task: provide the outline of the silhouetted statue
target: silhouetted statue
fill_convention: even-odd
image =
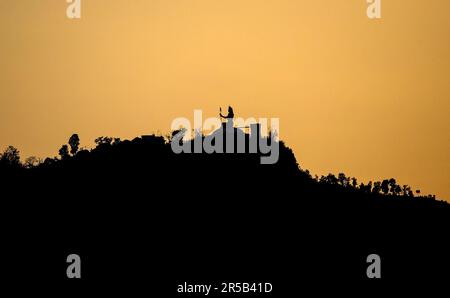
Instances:
[[[222,110],[220,107],[220,117],[225,119],[231,119],[232,122],[233,117],[234,119],[234,114],[233,110],[231,106],[229,106],[228,109],[228,115],[225,116],[221,114]],[[229,120],[227,120],[229,121],[231,121]]]
[[[228,113],[226,116],[222,115],[222,110],[220,107],[220,112],[219,114],[221,118],[227,119],[227,122],[223,122],[222,124],[223,130],[227,133],[234,133],[234,128],[233,130],[234,125],[233,122],[234,114],[233,110],[231,106],[228,106]]]

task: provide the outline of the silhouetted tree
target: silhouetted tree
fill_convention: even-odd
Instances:
[[[381,182],[381,189],[382,191],[386,196],[389,192],[389,180],[385,179]]]
[[[338,180],[335,176],[334,174],[329,174],[327,177],[328,180],[330,184],[335,184],[333,185],[337,184]]]
[[[35,167],[36,167],[43,162],[42,161],[41,159],[34,156],[27,157],[24,163],[24,167],[28,169]]]
[[[372,189],[372,193],[377,194],[379,194],[381,190],[381,182],[377,181],[376,182],[375,181]]]
[[[352,180],[352,186],[356,189],[358,185],[357,180],[354,176],[351,180]]]
[[[396,180],[394,178],[390,178],[388,182],[389,183],[389,187],[391,194],[394,194],[395,196],[396,189],[397,183],[396,185]]]
[[[304,171],[307,177],[311,179],[312,177],[312,176],[309,170],[307,169]]]
[[[360,183],[359,187],[360,191],[365,192],[365,184],[364,183]]]
[[[393,192],[394,195],[400,195],[402,190],[403,189],[399,186],[401,185],[396,184],[398,185],[395,185]]]
[[[95,144],[96,142],[97,146],[105,144],[110,145],[111,145],[111,144],[113,140],[114,139],[110,137],[106,137],[103,136],[99,137],[95,139]]]
[[[347,187],[349,184],[349,177],[348,179],[344,173],[340,173],[339,172],[338,177],[339,184],[345,187]]]
[[[403,196],[413,196],[413,192],[411,190],[410,186],[406,185],[403,185],[402,192]]]
[[[78,134],[73,134],[69,139],[68,143],[70,147],[70,152],[72,155],[72,156],[76,154],[78,151],[80,143],[80,140]]]
[[[362,191],[364,193],[370,193],[372,190],[372,181],[368,181],[370,182],[366,185],[363,183],[361,183],[359,187],[360,191]]]
[[[19,166],[21,165],[20,160],[20,153],[18,149],[12,146],[8,146],[2,154],[1,153],[0,160],[0,164],[2,165],[11,166],[16,167],[14,166]]]
[[[59,160],[55,157],[56,158],[46,158],[43,163],[44,166],[50,166]]]
[[[70,156],[69,153],[68,145],[63,145],[59,150],[59,155],[60,155],[62,160],[64,160],[68,158]]]
[[[334,185],[338,184],[338,180],[335,176],[334,174],[330,173],[326,176],[322,176],[320,179],[320,182],[328,184]]]

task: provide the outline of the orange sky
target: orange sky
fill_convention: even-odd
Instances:
[[[400,184],[407,184],[450,201],[449,175],[450,171],[450,0],[382,0],[382,20],[369,20],[366,15],[366,1],[304,0],[82,0],[82,17],[79,21],[66,19],[66,0],[0,0],[0,149],[12,144],[21,150],[22,156],[56,156],[59,148],[76,131],[83,145],[91,147],[96,136],[106,135],[129,138],[154,132],[168,133],[172,119],[181,116],[192,117],[193,109],[203,109],[205,117],[216,116],[219,106],[233,105],[237,117],[280,117],[280,137],[293,148],[302,167],[316,174],[345,172],[364,181],[395,177]]]

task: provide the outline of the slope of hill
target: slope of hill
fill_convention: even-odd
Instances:
[[[450,205],[429,197],[413,197],[410,191],[401,195],[394,190],[386,195],[365,185],[351,185],[351,179],[341,175],[337,178],[331,175],[316,180],[300,168],[291,150],[281,141],[279,162],[272,165],[261,165],[257,154],[174,154],[165,137],[148,136],[128,141],[100,141],[96,148],[77,152],[59,159],[48,159],[40,165],[27,169],[17,166],[2,166],[0,173],[2,183],[5,236],[7,245],[3,248],[10,261],[6,266],[9,277],[52,283],[59,280],[69,287],[74,286],[65,277],[65,255],[79,252],[84,262],[82,288],[110,289],[133,291],[153,285],[152,291],[165,293],[179,282],[191,280],[230,281],[270,281],[275,288],[272,294],[293,292],[310,287],[315,283],[358,282],[368,287],[374,287],[366,274],[368,254],[379,254],[382,261],[382,283],[377,284],[401,287],[402,283],[413,281],[443,283],[449,279],[450,249],[447,238],[450,221]],[[25,256],[31,253],[36,255],[32,265],[40,268],[40,276],[24,274],[31,265]]]

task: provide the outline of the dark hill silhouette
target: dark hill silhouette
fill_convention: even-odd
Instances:
[[[272,165],[260,165],[259,154],[173,154],[167,138],[151,135],[123,141],[111,138],[98,138],[93,150],[79,149],[79,137],[71,137],[71,143],[61,151],[61,158],[47,159],[42,163],[24,166],[11,156],[1,159],[2,204],[8,215],[3,217],[8,245],[3,246],[12,263],[7,266],[9,276],[24,279],[65,282],[66,287],[74,286],[65,277],[65,257],[71,253],[79,253],[84,261],[82,286],[112,289],[111,283],[126,291],[137,291],[151,283],[153,292],[167,293],[178,282],[193,280],[256,281],[271,281],[274,285],[274,294],[302,291],[315,283],[357,282],[373,290],[374,281],[368,281],[366,275],[366,257],[373,252],[382,257],[382,280],[375,285],[400,287],[404,283],[433,281],[438,284],[449,280],[450,265],[448,237],[450,205],[433,197],[415,197],[408,186],[401,188],[391,179],[377,183],[360,184],[345,175],[312,178],[308,171],[301,169],[291,149],[281,142],[279,162]],[[39,276],[22,276],[29,264],[29,259],[20,257],[31,253],[36,255],[32,265],[41,268]]]

